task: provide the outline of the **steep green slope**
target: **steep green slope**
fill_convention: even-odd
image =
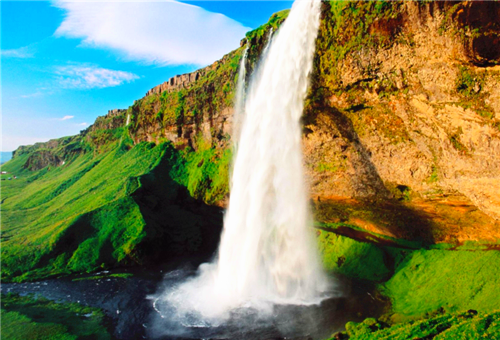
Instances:
[[[48,166],[33,172],[21,168],[29,155],[18,156],[3,166],[2,170],[17,175],[19,179],[2,182],[2,279],[22,280],[75,272],[87,272],[103,267],[140,263],[147,258],[156,258],[162,255],[175,255],[195,253],[207,246],[203,238],[214,240],[220,227],[220,219],[217,208],[207,207],[191,198],[183,185],[184,181],[194,187],[200,180],[192,179],[186,169],[191,164],[168,143],[157,145],[145,142],[132,146],[116,142],[107,146],[108,151],[100,153],[88,152],[81,154],[65,164],[57,167]],[[211,176],[219,175],[216,167]],[[211,233],[204,233],[212,227]]]

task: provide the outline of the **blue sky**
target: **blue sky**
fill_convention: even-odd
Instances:
[[[19,146],[75,134],[89,125],[99,116],[114,108],[126,108],[144,95],[146,91],[177,74],[186,73],[211,63],[238,46],[246,31],[253,29],[266,22],[272,13],[291,7],[292,1],[177,1],[160,0],[151,2],[113,1],[104,2],[90,1],[85,2],[1,1],[1,44],[2,151],[11,151]]]

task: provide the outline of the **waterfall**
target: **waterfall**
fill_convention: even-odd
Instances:
[[[130,122],[130,114],[128,114],[127,117],[126,122],[126,126],[128,126]]]
[[[243,119],[233,166],[230,198],[224,221],[224,228],[217,258],[213,263],[200,265],[198,276],[162,297],[173,305],[179,314],[202,316],[203,320],[225,317],[235,308],[248,307],[263,311],[276,304],[308,304],[320,302],[327,288],[327,281],[321,269],[312,232],[312,220],[309,209],[309,196],[304,177],[300,121],[311,72],[319,21],[321,0],[296,0],[288,17],[275,36],[252,79],[245,102]],[[237,106],[236,113],[241,112]]]
[[[233,120],[233,133],[232,138],[234,142],[236,148],[237,141],[238,141],[241,129],[241,125],[244,114],[245,109],[246,87],[245,89],[246,81],[246,64],[248,55],[249,43],[247,42],[239,67],[238,78],[236,89],[236,93],[234,109]],[[263,50],[262,54],[262,58],[266,57],[273,37],[273,28],[271,27],[266,44]]]
[[[291,12],[272,43],[262,65],[262,72],[258,72],[259,79],[253,81],[245,104],[245,114],[234,164],[229,205],[224,222],[224,229],[220,244],[215,286],[227,304],[241,303],[254,298],[286,303],[297,303],[313,300],[324,287],[324,280],[314,248],[310,228],[311,222],[308,206],[309,197],[305,183],[302,165],[301,128],[300,121],[315,49],[315,41],[319,24],[320,1],[299,1],[294,4]]]
[[[271,43],[273,35],[273,28],[271,27],[267,42],[265,47],[263,51],[263,57],[267,56],[267,52],[269,49],[269,47]]]
[[[246,63],[249,47],[248,42],[244,51],[240,62],[238,74],[238,78],[236,88],[236,95],[234,107],[233,122],[233,140],[236,142],[239,136],[241,128],[241,122],[243,118],[244,114],[245,93],[246,75]]]

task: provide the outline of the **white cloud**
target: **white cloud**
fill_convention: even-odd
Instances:
[[[89,125],[85,122],[81,123],[75,125],[79,126],[83,126],[82,127]]]
[[[27,47],[23,47],[16,49],[1,50],[1,56],[5,58],[33,58],[34,56],[34,52],[32,51],[26,46]]]
[[[39,91],[29,94],[25,95],[21,95],[20,98],[32,98],[39,97],[43,95],[43,93]]]
[[[69,115],[65,116],[59,120],[63,121],[74,118],[74,116],[70,116]]]
[[[133,81],[139,78],[137,75],[129,72],[112,70],[103,68],[89,64],[77,64],[73,65],[62,66],[56,67],[55,72],[59,77],[59,83],[63,88],[84,89],[102,88],[118,86],[124,83]]]
[[[206,65],[218,59],[223,55],[239,46],[239,41],[249,29],[237,22],[221,14],[209,12],[199,7],[173,1],[163,0],[152,2],[125,2],[118,0],[113,0],[109,2],[81,2],[77,1],[67,2],[57,1],[54,5],[66,11],[65,19],[56,31],[56,36],[60,36],[83,39],[83,44],[87,46],[111,49],[123,53],[128,59],[163,65],[170,64],[183,64]]]

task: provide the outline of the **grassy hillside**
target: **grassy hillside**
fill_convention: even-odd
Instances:
[[[201,186],[227,174],[227,163],[210,162],[213,153],[209,148],[193,153],[180,153],[168,142],[157,145],[145,142],[133,145],[127,143],[127,132],[123,131],[122,139],[107,144],[105,152],[97,152],[95,148],[88,152],[83,152],[60,166],[48,166],[32,172],[24,167],[33,153],[21,154],[2,166],[2,171],[9,172],[2,177],[2,279],[16,281],[77,272],[88,272],[105,267],[142,263],[146,259],[155,259],[162,255],[174,256],[208,251],[215,246],[221,218],[218,208],[206,206],[203,202],[191,198],[190,191],[195,196]],[[225,195],[227,188],[218,184],[210,196]],[[211,169],[201,174],[197,171],[207,167]],[[206,160],[205,167],[197,165]],[[17,179],[3,180],[16,175]]]

